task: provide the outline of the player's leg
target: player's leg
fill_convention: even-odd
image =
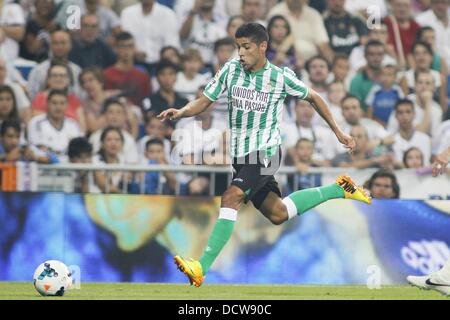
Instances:
[[[443,294],[450,296],[450,258],[440,270],[430,275],[424,276],[408,276],[407,279],[410,284],[417,287],[421,289],[430,290],[430,289],[435,290]]]

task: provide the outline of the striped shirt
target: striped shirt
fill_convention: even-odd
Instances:
[[[242,157],[254,151],[265,151],[267,157],[272,156],[281,144],[280,124],[284,100],[288,94],[304,100],[308,95],[308,89],[303,82],[299,80],[290,68],[280,68],[267,61],[264,67],[255,73],[243,69],[238,58],[228,61],[224,66],[208,84],[203,93],[209,100],[216,101],[222,93],[227,92],[228,102],[228,116],[231,141],[230,145],[232,157]]]

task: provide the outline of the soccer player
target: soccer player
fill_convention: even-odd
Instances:
[[[435,290],[445,295],[450,296],[450,258],[440,270],[430,275],[422,276],[408,276],[407,281],[412,285],[417,287],[421,289],[430,290],[430,289]],[[449,147],[439,155],[438,155],[433,163],[432,168],[432,175],[435,177],[439,175],[444,173],[448,164],[450,160],[450,147]]]
[[[281,157],[281,146],[280,127],[283,103],[287,95],[308,101],[325,120],[341,143],[351,151],[355,148],[355,141],[339,128],[326,103],[315,91],[306,87],[289,68],[279,68],[267,61],[265,54],[268,42],[268,33],[262,25],[255,23],[249,23],[241,26],[236,33],[236,41],[240,59],[233,59],[226,63],[206,87],[202,96],[191,102],[181,109],[169,109],[159,114],[158,118],[162,121],[169,119],[174,120],[184,117],[192,117],[204,111],[216,100],[222,92],[227,92],[228,100],[230,139],[233,173],[232,183],[222,196],[220,212],[204,252],[198,261],[177,256],[174,257],[176,265],[189,279],[191,285],[200,286],[204,280],[205,275],[216,258],[231,236],[239,208],[250,200],[259,211],[274,224],[278,225],[330,199],[341,198],[353,199],[371,204],[371,197],[347,176],[339,176],[334,184],[317,188],[296,191],[283,199],[274,176],[280,165]]]

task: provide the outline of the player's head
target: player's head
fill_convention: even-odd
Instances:
[[[258,64],[265,60],[265,56],[268,44],[269,38],[268,34],[264,26],[260,24],[256,23],[247,23],[238,28],[235,35],[236,41],[238,48],[238,52],[242,66],[246,71],[251,70]]]

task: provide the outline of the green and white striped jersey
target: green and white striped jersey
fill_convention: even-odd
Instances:
[[[227,91],[230,134],[231,157],[242,157],[254,151],[265,151],[268,157],[272,156],[281,142],[280,127],[283,103],[288,94],[304,100],[308,94],[308,89],[303,82],[299,80],[290,68],[280,68],[267,61],[264,67],[255,73],[243,69],[238,58],[228,61],[224,66],[208,84],[205,89],[203,94],[212,101],[216,101],[223,92]]]

